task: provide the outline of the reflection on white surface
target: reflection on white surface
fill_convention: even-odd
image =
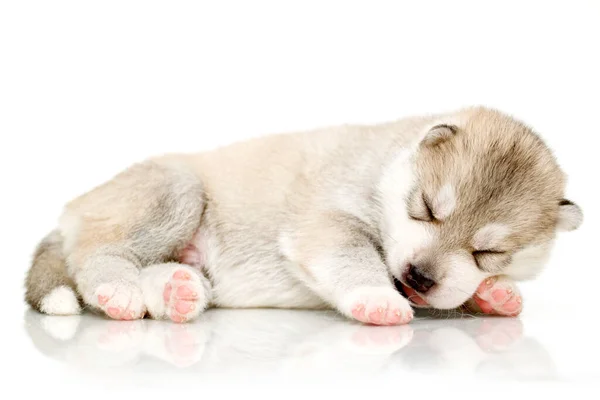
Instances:
[[[364,326],[350,322],[330,312],[287,310],[222,310],[211,310],[194,323],[181,325],[152,320],[130,321],[112,321],[93,315],[62,317],[45,316],[29,310],[25,316],[26,330],[37,349],[45,355],[78,368],[124,370],[137,372],[175,370],[205,374],[303,373],[321,377],[333,373],[341,375],[416,372],[431,374],[455,374],[514,379],[555,379],[556,371],[550,356],[535,339],[523,336],[523,327],[520,319],[500,318],[443,318],[419,317],[408,326],[392,327]]]

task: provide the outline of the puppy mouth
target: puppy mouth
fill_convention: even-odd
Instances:
[[[399,293],[404,297],[408,299],[411,304],[416,306],[425,307],[429,306],[426,300],[423,299],[414,289],[407,285],[402,282],[395,277],[393,278],[394,284]]]

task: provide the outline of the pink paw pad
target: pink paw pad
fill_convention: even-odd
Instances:
[[[110,318],[120,320],[130,320],[142,318],[146,311],[141,290],[134,284],[109,282],[101,285],[97,288],[94,295],[95,303],[90,304],[100,309]]]
[[[107,313],[113,318],[118,318],[121,313],[121,311],[119,308],[115,307],[108,307],[107,309]]]
[[[514,313],[518,311],[521,307],[521,305],[522,301],[520,297],[517,297],[517,298],[510,301],[504,304],[502,308],[508,313]]]
[[[352,309],[352,316],[356,319],[367,324],[380,325],[396,325],[409,322],[412,317],[409,315],[403,315],[400,309],[396,309],[384,307],[378,307],[367,313],[365,305],[359,304]]]
[[[522,299],[517,292],[517,289],[512,282],[506,280],[495,278],[489,278],[479,286],[473,298],[483,313],[488,314],[492,314],[506,316],[515,316],[520,313],[522,306]]]
[[[365,312],[365,308],[364,305],[360,304],[359,304],[352,309],[352,314],[356,319],[361,321],[366,322]]]
[[[369,322],[376,324],[380,324],[384,323],[385,320],[384,315],[385,310],[382,308],[378,308],[378,309],[370,313],[369,314]]]
[[[509,295],[510,294],[508,290],[502,289],[497,289],[493,291],[491,295],[494,301],[498,303],[503,302],[504,302]]]
[[[182,314],[186,314],[193,310],[194,310],[195,307],[193,302],[181,301],[177,301],[175,305],[175,309],[178,313]]]
[[[191,279],[191,275],[187,272],[182,270],[178,270],[173,274],[173,278],[175,279],[184,280],[189,280]]]
[[[171,320],[174,322],[178,323],[182,323],[186,322],[186,318],[175,313],[174,313],[170,315]]]
[[[177,297],[183,299],[193,299],[197,297],[199,295],[194,290],[184,284],[177,289]]]
[[[398,309],[394,309],[396,310],[389,310],[388,313],[387,319],[388,323],[392,324],[396,324],[400,322],[401,320],[401,311]]]
[[[492,314],[494,311],[493,307],[486,301],[476,296],[473,298],[480,308],[482,312],[488,314]]]
[[[172,321],[179,323],[185,322],[195,317],[202,310],[202,306],[198,303],[201,299],[200,292],[202,288],[198,278],[193,271],[184,269],[178,269],[172,273],[171,278],[165,285],[163,293],[163,298],[168,311],[166,313]]]

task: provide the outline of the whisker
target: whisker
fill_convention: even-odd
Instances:
[[[382,231],[382,233],[384,233],[386,235],[391,239],[397,244],[399,244],[399,241],[393,237],[393,236],[386,232]]]

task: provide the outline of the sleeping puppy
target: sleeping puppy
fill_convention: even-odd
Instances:
[[[521,298],[511,280],[533,278],[544,265],[557,232],[577,229],[583,220],[580,208],[565,198],[565,176],[544,142],[528,126],[496,110],[476,106],[445,114],[408,118],[373,126],[343,126],[304,132],[266,136],[199,154],[168,154],[139,163],[67,204],[57,226],[39,245],[26,280],[26,301],[43,313],[60,315],[80,313],[82,305],[117,319],[157,318],[183,322],[191,320],[209,307],[334,308],[347,317],[366,323],[386,325],[407,323],[413,318],[413,307],[454,308],[464,306],[488,313],[515,315],[521,310]]]

